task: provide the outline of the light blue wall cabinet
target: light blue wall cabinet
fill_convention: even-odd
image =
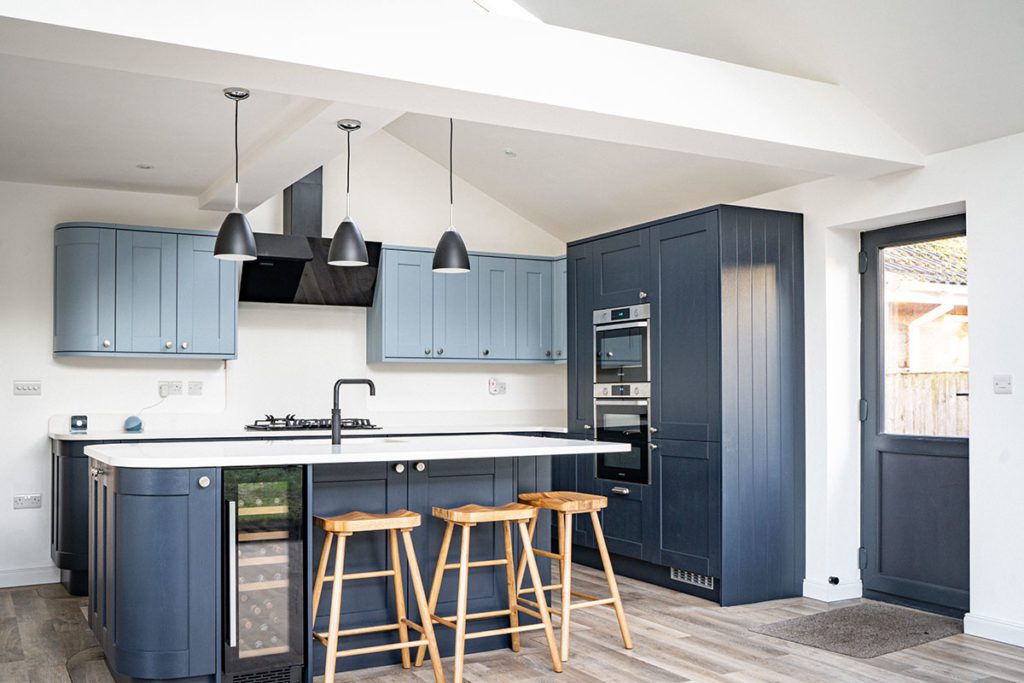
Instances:
[[[507,360],[516,358],[516,259],[496,257],[481,257],[479,261],[480,277],[480,343],[479,358],[493,360]]]
[[[554,358],[552,347],[553,338],[552,331],[553,316],[552,265],[551,260],[538,260],[516,259],[516,358],[523,360],[550,360]]]
[[[478,322],[479,310],[479,258],[471,255],[470,259],[471,269],[469,273],[456,274],[433,273],[432,291],[433,297],[433,353],[435,357],[466,359],[477,358],[480,326]]]
[[[564,361],[566,357],[567,341],[567,258],[561,258],[552,262],[553,276],[552,289],[553,293],[552,306],[552,344],[555,361]]]
[[[115,263],[116,247],[114,231],[91,227],[68,227],[55,232],[54,352],[90,352],[113,353],[115,333]]]
[[[211,236],[177,235],[177,352],[187,354],[235,355],[236,349],[237,311],[237,286],[236,267],[233,262],[219,260],[213,257],[215,238]]]
[[[565,316],[567,303],[565,259],[508,255],[470,254],[471,271],[465,274],[433,274],[432,269],[433,251],[423,248],[386,247],[382,250],[381,267],[374,303],[367,316],[367,357],[369,362],[551,362],[566,358]],[[557,355],[553,345],[558,339]]]
[[[213,258],[214,233],[104,224],[61,224],[55,229],[54,355],[101,355],[227,359],[236,357],[238,265],[234,263]]]
[[[125,230],[117,230],[116,301],[116,352],[171,353],[176,353],[177,259],[177,240],[175,234]]]
[[[383,258],[384,278],[378,278],[378,282],[383,281],[383,288],[375,299],[375,306],[383,303],[384,356],[395,359],[428,358],[433,355],[432,304],[433,273],[431,269],[432,255],[428,252],[397,250],[386,250]]]

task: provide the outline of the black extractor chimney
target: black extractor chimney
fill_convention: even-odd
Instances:
[[[322,201],[323,197],[322,168],[318,168],[283,191],[283,234],[255,233],[258,258],[243,265],[239,300],[278,303],[355,306],[372,307],[379,263],[381,243],[367,241],[369,265],[359,267],[337,267],[326,263],[331,239],[323,237]]]

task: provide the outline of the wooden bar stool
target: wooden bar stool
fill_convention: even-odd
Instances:
[[[414,594],[421,615],[428,613],[425,594],[411,537],[411,530],[421,525],[421,516],[403,508],[389,513],[377,514],[354,512],[328,518],[314,517],[314,524],[326,532],[313,591],[313,620],[314,624],[324,582],[333,581],[328,633],[313,631],[313,637],[327,648],[324,683],[333,683],[337,658],[342,657],[402,649],[402,668],[410,668],[410,648],[422,646],[428,649],[436,682],[444,683],[443,672],[431,621],[425,618],[421,624],[408,620],[406,613],[397,535],[401,533]],[[343,630],[339,630],[343,581],[377,578],[393,577],[397,617],[394,623]],[[344,574],[346,539],[355,533],[387,530],[389,535],[391,569]],[[398,643],[342,650],[337,646],[340,637],[397,630],[399,635]],[[336,537],[337,545],[333,576],[327,576],[327,568],[332,542]],[[408,632],[410,628],[420,633],[422,638],[410,642]],[[417,662],[417,666],[422,665],[422,655]]]
[[[544,629],[554,670],[561,673],[562,667],[543,590],[539,588],[535,589],[536,610],[519,605],[516,596],[511,524],[517,524],[523,544],[523,572],[528,568],[535,586],[541,586],[540,576],[526,523],[535,524],[538,511],[534,507],[517,503],[511,503],[497,507],[489,507],[472,504],[450,509],[433,507],[433,516],[445,521],[446,527],[442,541],[429,599],[428,612],[431,618],[423,622],[434,621],[455,631],[455,665],[454,682],[462,683],[466,640],[496,635],[511,634],[513,652],[520,649],[519,632]],[[468,570],[472,568],[505,565],[509,608],[487,612],[467,613],[468,591]],[[503,525],[505,558],[469,562],[470,532],[478,523],[498,523]],[[442,617],[435,613],[445,570],[458,569],[457,615]],[[509,617],[510,627],[467,633],[467,621],[505,615]],[[458,564],[446,562],[455,525],[461,527],[461,544]],[[541,620],[539,624],[519,625],[518,612],[524,612]],[[425,654],[422,645],[417,652],[416,664],[421,665]]]
[[[535,551],[536,553],[559,561],[559,583],[543,586],[543,590],[561,590],[561,606],[557,609],[551,606],[550,611],[560,617],[560,652],[562,661],[568,661],[569,652],[570,615],[572,610],[610,604],[615,610],[625,649],[632,649],[633,645],[599,518],[598,511],[607,507],[608,501],[605,496],[574,492],[558,492],[520,493],[519,501],[539,509],[548,509],[557,513],[558,543],[559,552]],[[571,590],[572,542],[573,516],[577,514],[589,514],[592,522],[604,571],[610,594],[609,598],[600,598]],[[517,574],[516,593],[519,600],[528,604],[535,604],[527,598],[518,597],[534,589],[522,589],[525,567],[520,563]],[[537,523],[537,516],[530,521],[528,532],[532,539]],[[571,603],[571,597],[581,598],[583,602]],[[538,585],[534,578],[534,586]]]

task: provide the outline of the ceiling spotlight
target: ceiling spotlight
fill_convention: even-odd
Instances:
[[[517,153],[512,149],[507,147],[505,148],[504,148],[503,152],[505,156],[510,158],[514,158],[518,156]]]
[[[136,163],[136,168],[142,170],[151,170],[155,167],[151,164],[147,163],[138,163],[137,165]]]

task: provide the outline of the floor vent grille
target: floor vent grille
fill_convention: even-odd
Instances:
[[[226,676],[226,679],[232,683],[298,683],[301,681],[302,667],[288,667],[279,669],[235,674]]]
[[[670,579],[714,591],[715,581],[714,577],[702,575],[697,573],[683,570],[676,568],[670,568]]]

